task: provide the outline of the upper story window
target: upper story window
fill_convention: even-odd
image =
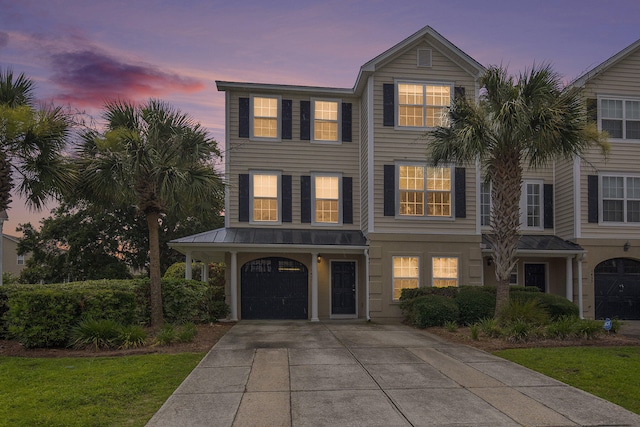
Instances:
[[[448,84],[434,83],[404,82],[399,82],[397,85],[397,94],[398,104],[397,125],[400,127],[414,127],[421,128],[443,126],[448,126],[449,122],[448,113],[452,97],[452,85]]]
[[[640,223],[640,177],[634,176],[609,176],[601,176],[602,197],[601,198],[602,222],[631,223]]]
[[[340,188],[341,178],[339,175],[317,174],[313,176],[313,181],[314,223],[323,224],[338,224],[341,222],[340,213],[341,200],[340,199]]]
[[[317,99],[312,100],[313,112],[313,120],[312,124],[313,128],[312,132],[314,141],[336,142],[340,141],[340,128],[338,118],[341,115],[340,108],[341,103],[336,100],[322,100]]]
[[[251,185],[252,221],[263,223],[280,223],[280,217],[279,210],[280,202],[280,194],[279,190],[280,186],[280,174],[275,172],[253,172],[251,175]]]
[[[24,255],[17,255],[17,265],[24,265],[25,261]]]
[[[393,256],[393,300],[400,300],[401,292],[403,288],[419,288],[419,265],[420,261],[419,257],[403,256]]]
[[[280,104],[281,100],[280,97],[252,96],[252,106],[251,137],[255,139],[278,139],[280,136],[280,120],[279,113],[281,109]]]
[[[525,180],[522,185],[521,214],[521,228],[538,229],[543,229],[543,194],[543,181],[533,181]]]
[[[607,132],[611,138],[622,139],[640,139],[640,100],[622,99],[600,99],[600,121],[601,129]]]
[[[433,285],[435,287],[445,287],[458,286],[458,257],[432,257],[432,265],[433,273],[432,271]]]
[[[451,167],[427,167],[423,165],[399,165],[398,170],[399,195],[398,199],[399,207],[398,211],[401,216],[428,217],[452,217],[452,186]]]

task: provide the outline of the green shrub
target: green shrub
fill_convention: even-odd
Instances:
[[[528,287],[523,290],[511,290],[510,297],[513,300],[528,301],[533,299],[537,300],[539,305],[544,308],[552,319],[556,319],[565,316],[579,316],[579,307],[574,303],[561,296],[552,294],[542,293],[538,291],[529,290],[529,288],[538,289],[535,287]]]
[[[458,291],[458,287],[421,287],[419,288],[403,288],[401,291],[400,301],[410,300],[421,296],[430,295],[436,295],[448,297],[453,298],[457,295]]]
[[[525,320],[520,318],[506,325],[505,329],[505,333],[507,337],[510,341],[519,342],[528,340],[529,337],[534,327],[534,326]]]
[[[171,324],[165,324],[158,333],[155,338],[155,344],[161,346],[170,344],[176,341],[177,337],[177,333],[175,327]]]
[[[121,327],[119,331],[118,341],[119,347],[123,349],[136,348],[143,347],[146,343],[147,335],[143,328],[137,325],[127,325]]]
[[[460,316],[459,320],[462,325],[470,325],[477,322],[481,319],[492,316],[495,311],[495,303],[496,299],[495,294],[479,287],[465,287],[460,289],[455,299],[459,309]]]
[[[188,342],[192,342],[198,332],[197,326],[193,323],[189,322],[184,324],[177,328],[176,335],[176,341],[185,343]]]
[[[458,328],[458,326],[457,322],[453,321],[447,321],[444,323],[444,327],[447,331],[452,332],[456,332]]]
[[[469,327],[471,339],[477,341],[479,338],[479,329],[478,325],[474,324]]]
[[[537,299],[521,300],[523,299],[512,299],[502,310],[498,316],[499,323],[504,326],[516,323],[517,322],[523,322],[533,326],[546,325],[549,317],[545,308],[541,307]]]
[[[76,327],[72,328],[70,336],[72,346],[76,348],[92,348],[96,350],[101,349],[109,349],[119,347],[118,339],[121,335],[122,326],[117,321],[110,319],[100,319],[86,318],[79,323]]]
[[[494,338],[501,336],[502,332],[500,328],[496,319],[492,317],[485,317],[476,324],[485,336],[489,337]]]
[[[597,320],[579,319],[576,325],[575,329],[577,337],[588,339],[592,339],[605,332],[604,331],[602,322]]]
[[[573,337],[576,335],[576,323],[580,320],[576,317],[572,316],[561,316],[553,321],[547,326],[545,331],[547,337],[555,339],[565,339]]]
[[[418,297],[411,300],[411,306],[408,312],[408,319],[410,323],[417,327],[422,328],[433,326],[441,326],[448,321],[457,321],[459,313],[456,303],[450,298],[440,295],[432,294]]]

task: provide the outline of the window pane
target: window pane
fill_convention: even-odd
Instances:
[[[400,215],[407,215],[424,216],[424,192],[402,191],[400,193]]]
[[[624,177],[608,177],[606,176],[602,178],[603,198],[609,199],[612,198],[624,198]]]
[[[420,166],[400,166],[399,174],[400,184],[400,189],[413,190],[424,190],[424,167]]]
[[[624,208],[623,210],[624,200],[603,200],[603,221],[618,222],[623,222]]]
[[[450,106],[450,102],[451,98],[450,93],[450,86],[434,86],[426,85],[427,99],[427,105],[434,106]]]
[[[427,214],[430,216],[451,216],[451,197],[450,193],[436,192],[428,192],[428,203]]]
[[[636,199],[640,200],[640,178],[638,177],[628,177],[627,180],[627,198],[632,199]]]
[[[255,137],[270,137],[274,138],[277,137],[277,119],[271,119],[255,118],[254,121],[254,129],[253,129]]]
[[[622,138],[622,120],[608,120],[602,119],[602,130],[607,132],[611,138]]]
[[[324,120],[337,121],[337,113],[338,109],[337,102],[327,101],[315,101],[315,107],[314,109],[315,119]]]
[[[640,120],[640,101],[626,101],[625,104],[625,116],[627,120]]]
[[[640,222],[640,201],[628,201],[627,204],[627,222]]]
[[[399,126],[405,126],[424,127],[424,119],[423,115],[424,109],[422,106],[402,106],[402,104],[399,108]]]
[[[272,197],[277,198],[278,191],[277,185],[278,177],[275,175],[264,175],[255,174],[253,177],[253,187],[254,197]]]
[[[404,288],[417,288],[419,284],[419,257],[394,257],[393,260],[393,299],[398,300],[401,295],[401,290]]]
[[[438,167],[439,168],[427,168],[427,190],[447,191],[451,190],[451,169]]]
[[[601,112],[602,118],[616,118],[623,119],[622,106],[622,100],[612,100],[602,99],[601,102]]]
[[[400,105],[404,104],[421,105],[423,104],[423,85],[405,84],[398,84],[399,100]]]
[[[277,199],[254,198],[254,221],[278,221],[277,212]]]
[[[339,186],[338,177],[334,176],[316,176],[315,179],[315,190],[316,198],[323,199],[339,199]]]
[[[626,124],[626,139],[640,139],[640,121],[627,121]]]
[[[333,200],[317,200],[316,203],[316,222],[329,223],[336,223],[339,221],[338,202]]]

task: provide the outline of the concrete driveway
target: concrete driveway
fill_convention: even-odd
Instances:
[[[359,320],[312,323],[304,321],[240,321],[221,339],[149,422],[147,426],[226,426],[387,426],[640,426],[640,417],[618,406],[520,366],[467,346],[449,343],[425,332],[399,324],[368,323]]]

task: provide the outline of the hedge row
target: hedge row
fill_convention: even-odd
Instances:
[[[148,279],[136,279],[134,280],[105,280],[43,285],[9,285],[0,287],[0,335],[18,340],[27,347],[50,347],[63,346],[68,343],[71,330],[83,319],[88,318],[115,320],[122,324],[148,324],[150,320],[149,294],[150,288]],[[176,279],[162,279],[163,310],[165,321],[171,323],[198,322],[208,322],[227,315],[228,309],[224,301],[224,292],[223,288],[192,280]]]
[[[403,289],[400,300],[400,307],[408,322],[418,327],[441,326],[450,321],[465,325],[471,325],[485,318],[493,317],[495,312],[496,296],[496,288],[489,286],[463,286],[459,287],[435,288],[431,287],[411,289]],[[547,312],[552,320],[565,316],[578,316],[579,312],[577,305],[561,296],[539,292],[538,287],[511,287],[510,292],[510,299],[525,302],[535,300],[540,307]]]

